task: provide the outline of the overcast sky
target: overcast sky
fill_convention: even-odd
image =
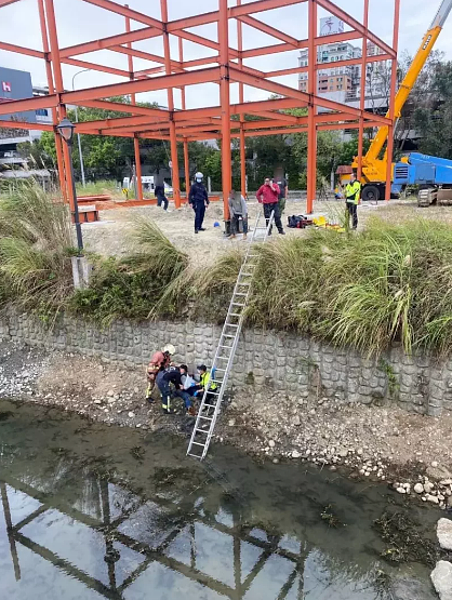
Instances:
[[[63,47],[124,32],[124,20],[121,16],[109,13],[82,0],[54,0],[60,44]],[[36,0],[22,0],[17,3],[0,9],[0,40],[37,49],[42,49]],[[399,50],[415,53],[442,0],[402,0]],[[307,3],[254,15],[259,19],[299,39],[307,37]],[[391,42],[394,0],[370,0],[370,28],[387,42]],[[44,62],[38,59],[0,51],[0,66],[30,71],[34,84],[46,84]],[[218,9],[218,0],[168,0],[169,16],[170,20]],[[187,108],[218,104],[218,86],[213,83],[187,88]],[[298,51],[249,60],[244,64],[267,71],[296,66]],[[101,51],[77,58],[105,64],[127,70],[127,56],[109,51]],[[124,79],[96,72],[86,72],[76,76],[75,89],[122,81]],[[261,46],[279,42],[264,34],[244,25],[244,49]],[[128,4],[132,9],[160,18],[160,0],[129,0]],[[211,55],[213,51],[184,40],[184,56],[186,60]],[[336,0],[336,4],[346,10],[356,18],[362,20],[363,0]],[[452,59],[452,37],[447,30],[452,28],[452,16],[437,44],[437,49],[444,51],[447,57]],[[149,52],[163,54],[161,39],[137,42],[134,47]],[[167,105],[166,91],[139,95],[138,100],[154,101],[163,106]],[[216,27],[211,24],[191,30],[200,35],[216,40]],[[80,69],[64,66],[65,89],[71,89],[73,75]],[[265,99],[269,93],[248,88],[245,95],[246,100]],[[138,59],[134,59],[135,71],[157,65]],[[230,22],[230,46],[236,46],[236,22]],[[278,79],[281,83],[296,86],[297,77],[292,75]],[[172,57],[177,59],[177,40],[172,39]],[[231,94],[233,103],[237,101],[237,86],[233,85]],[[180,98],[177,91],[175,95],[176,106],[180,106]],[[133,23],[132,28],[142,28],[143,24]],[[319,18],[328,14],[319,10]],[[230,6],[235,5],[235,0],[230,0]]]

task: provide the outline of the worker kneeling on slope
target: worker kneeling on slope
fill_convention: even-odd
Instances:
[[[352,218],[352,226],[355,231],[358,226],[358,219],[357,208],[360,201],[361,185],[357,180],[354,172],[351,176],[350,181],[347,185],[345,189],[346,207],[346,217],[348,225],[349,227],[350,223],[350,215]]]
[[[165,415],[174,412],[171,407],[171,401],[172,397],[181,398],[184,402],[187,413],[190,416],[195,416],[195,412],[192,403],[191,398],[188,392],[184,390],[183,377],[187,375],[188,369],[186,365],[182,365],[178,368],[173,368],[167,371],[161,371],[157,376],[157,384],[162,397],[162,409]]]

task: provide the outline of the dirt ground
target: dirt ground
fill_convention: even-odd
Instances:
[[[206,231],[195,235],[193,225],[194,213],[187,205],[178,210],[174,210],[174,205],[170,203],[170,212],[166,212],[156,206],[125,208],[101,211],[99,222],[83,225],[83,234],[86,248],[90,251],[105,255],[123,256],[131,253],[136,248],[132,235],[136,218],[142,216],[149,217],[155,221],[167,237],[179,248],[188,254],[195,266],[211,263],[221,254],[236,246],[243,246],[240,235],[235,241],[225,240],[222,205],[218,202],[212,202],[206,213],[205,222]],[[452,223],[452,207],[440,207],[418,208],[415,201],[392,201],[388,204],[383,202],[376,204],[364,203],[359,207],[359,228],[363,228],[370,217],[377,215],[393,223],[401,222],[413,218],[424,218]],[[314,214],[323,214],[329,218],[330,222],[340,222],[344,206],[342,201],[315,202]],[[287,229],[287,216],[295,214],[303,214],[305,210],[305,201],[288,200],[283,221],[287,236],[306,236],[306,230]],[[251,229],[254,225],[256,216],[263,208],[255,201],[251,200],[248,204],[249,208],[249,222]],[[215,222],[219,223],[220,227],[214,227]]]

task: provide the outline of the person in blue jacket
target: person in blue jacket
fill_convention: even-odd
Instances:
[[[189,197],[189,203],[195,212],[195,221],[194,225],[195,233],[196,235],[200,231],[205,231],[205,228],[202,227],[206,208],[209,206],[209,200],[207,190],[203,182],[203,173],[197,172],[195,176],[195,181],[190,188]]]

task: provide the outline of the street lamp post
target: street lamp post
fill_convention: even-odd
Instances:
[[[78,142],[78,146],[80,165],[82,182],[82,186],[85,187],[86,185],[83,157],[81,143],[81,138],[80,133],[77,133]],[[75,82],[75,78],[80,74],[87,72],[92,70],[90,69],[84,69],[75,73],[72,78],[72,91],[74,91]],[[77,124],[79,122],[78,115],[78,107],[79,106],[75,105],[75,120]]]
[[[77,237],[78,251],[79,258],[83,253],[83,244],[81,227],[79,217],[78,203],[73,166],[72,155],[73,138],[75,126],[69,119],[65,118],[57,125],[56,129],[67,145],[68,149],[72,183],[74,202],[74,217]]]

